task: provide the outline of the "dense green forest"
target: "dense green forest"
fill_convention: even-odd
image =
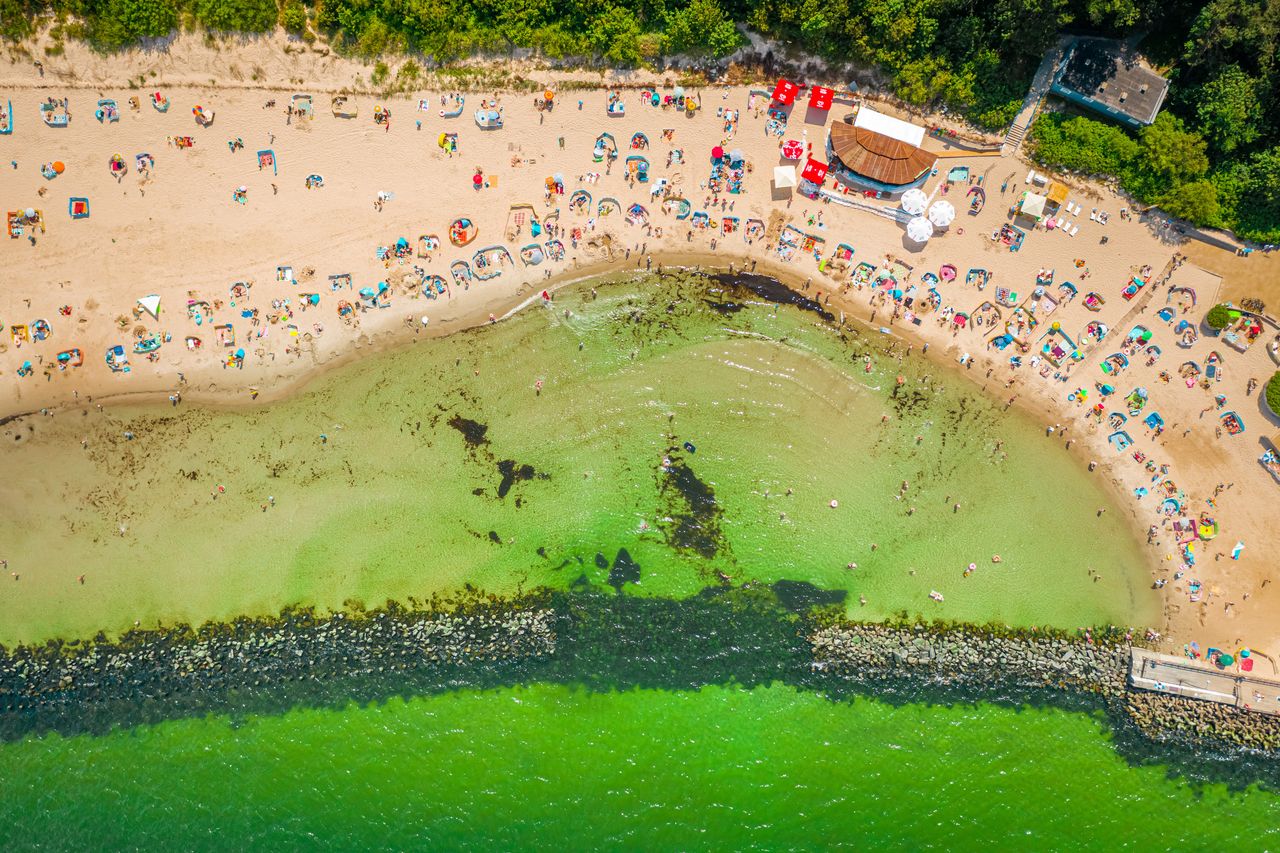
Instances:
[[[1047,113],[1029,135],[1033,155],[1055,166],[1116,175],[1134,195],[1199,224],[1228,226],[1251,240],[1280,241],[1280,108],[1277,103],[1276,43],[1280,40],[1280,0],[911,0],[562,0],[546,4],[515,0],[319,0],[309,5],[295,0],[0,0],[0,34],[13,40],[30,34],[41,15],[58,15],[64,32],[109,51],[186,26],[215,31],[261,32],[278,24],[308,38],[310,29],[327,35],[337,49],[364,57],[412,51],[444,62],[479,51],[531,47],[553,58],[588,56],[619,65],[651,64],[672,53],[722,57],[744,43],[734,22],[830,59],[883,69],[899,98],[916,105],[944,105],[982,128],[1001,129],[1015,116],[1030,79],[1046,48],[1061,30],[1118,36],[1143,35],[1142,48],[1173,80],[1166,111],[1156,125],[1137,136],[1088,117]]]

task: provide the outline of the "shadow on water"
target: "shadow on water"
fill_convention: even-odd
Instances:
[[[66,735],[103,735],[116,730],[208,715],[227,715],[235,726],[256,715],[279,715],[298,708],[340,709],[464,690],[487,690],[539,683],[564,684],[598,694],[634,690],[694,691],[713,685],[746,689],[779,684],[821,695],[840,705],[870,699],[897,707],[919,705],[949,707],[985,703],[1006,708],[1050,708],[1088,714],[1111,728],[1113,749],[1132,766],[1162,766],[1170,778],[1196,783],[1220,783],[1237,790],[1253,785],[1280,791],[1280,768],[1274,758],[1238,753],[1222,754],[1146,739],[1130,722],[1121,703],[1082,693],[1032,687],[993,678],[979,683],[945,683],[929,678],[875,674],[864,679],[815,670],[807,639],[823,606],[838,604],[843,593],[785,580],[772,587],[710,587],[687,599],[641,597],[584,585],[574,592],[540,592],[516,603],[478,597],[479,605],[449,605],[454,615],[532,608],[550,610],[555,650],[547,655],[437,664],[424,655],[396,656],[355,676],[341,669],[342,649],[318,661],[300,658],[291,671],[264,680],[249,661],[244,673],[214,689],[191,689],[189,683],[161,672],[103,672],[98,682],[80,684],[72,694],[60,691],[39,701],[14,704],[18,682],[13,652],[4,655],[0,692],[0,740],[13,741],[50,732]],[[288,612],[266,626],[275,630],[324,631],[335,623],[310,616],[290,626]],[[619,589],[631,571],[629,557],[620,552],[613,568]],[[234,626],[217,626],[244,639],[246,620]],[[186,628],[175,642],[189,644],[194,634]],[[391,607],[390,613],[412,616],[424,613]]]

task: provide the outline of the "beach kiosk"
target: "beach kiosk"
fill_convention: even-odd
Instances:
[[[833,104],[834,92],[831,88],[816,85],[810,88],[810,94],[808,105],[810,109],[826,112],[830,110]]]
[[[798,85],[784,78],[780,78],[777,82],[772,94],[772,101],[777,104],[784,106],[792,105],[799,90]]]

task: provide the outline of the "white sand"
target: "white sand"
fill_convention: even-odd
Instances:
[[[6,285],[0,295],[0,320],[9,325],[45,318],[54,326],[51,340],[14,347],[4,335],[0,416],[122,395],[167,395],[180,389],[184,401],[222,403],[280,396],[319,367],[421,334],[445,334],[503,314],[550,285],[592,271],[707,259],[715,236],[715,264],[750,264],[827,295],[848,283],[821,274],[811,256],[783,265],[764,245],[710,231],[693,233],[649,199],[649,189],[665,177],[699,210],[706,209],[710,148],[742,148],[754,168],[728,216],[783,219],[826,238],[824,258],[842,241],[856,247],[855,259],[879,263],[890,253],[916,267],[912,281],[948,262],[959,268],[960,280],[941,286],[945,305],[969,312],[1003,285],[1029,297],[1041,267],[1077,284],[1082,296],[1044,319],[1033,340],[1055,320],[1074,337],[1094,318],[1113,328],[1065,383],[1042,378],[1028,366],[1011,373],[1007,357],[983,346],[989,327],[958,332],[927,315],[919,327],[896,321],[894,332],[932,345],[929,355],[951,363],[964,351],[976,356],[968,374],[1004,400],[1015,394],[1050,425],[1067,426],[1072,451],[1113,481],[1139,532],[1158,520],[1155,496],[1134,501],[1132,489],[1153,483],[1131,454],[1136,449],[1171,468],[1169,476],[1192,497],[1188,511],[1201,512],[1216,483],[1235,483],[1217,499],[1221,537],[1199,546],[1198,565],[1179,582],[1171,577],[1177,562],[1168,532],[1151,551],[1153,571],[1167,578],[1168,639],[1280,652],[1275,588],[1261,585],[1275,561],[1277,486],[1257,464],[1259,437],[1279,430],[1244,393],[1249,376],[1264,381],[1273,368],[1261,343],[1242,355],[1204,338],[1187,351],[1175,345],[1172,327],[1153,316],[1165,303],[1165,291],[1127,303],[1119,291],[1144,264],[1159,274],[1176,250],[1141,223],[1119,219],[1123,201],[1094,186],[1073,185],[1072,200],[1084,204],[1077,236],[1036,230],[1017,255],[991,243],[1029,168],[1017,159],[972,157],[940,161],[940,172],[961,163],[984,175],[990,201],[979,217],[967,216],[964,184],[945,195],[959,210],[952,228],[921,247],[906,241],[901,225],[874,213],[774,193],[770,184],[778,143],[747,108],[749,89],[705,88],[697,117],[641,106],[638,92],[625,92],[626,117],[607,118],[605,90],[563,92],[553,113],[536,112],[532,95],[503,95],[505,129],[481,132],[470,117],[485,95],[470,93],[461,118],[440,119],[439,91],[386,101],[355,95],[361,115],[348,121],[331,116],[328,93],[356,82],[359,66],[313,53],[287,58],[271,42],[251,45],[228,58],[184,36],[170,52],[102,60],[73,45],[38,78],[28,65],[6,69],[18,129],[0,140],[0,187],[9,208],[41,207],[48,223],[34,248],[25,239],[5,241]],[[438,301],[423,300],[398,281],[414,262],[449,280],[449,262],[502,243],[516,255],[529,230],[513,241],[504,234],[513,204],[530,204],[542,216],[559,209],[559,226],[587,232],[563,262],[516,268]],[[1114,382],[1120,397],[1142,384],[1169,426],[1157,440],[1134,419],[1127,426],[1137,445],[1122,455],[1106,445],[1107,426],[1088,425],[1066,394],[1103,378],[1099,364],[1137,321],[1151,328],[1165,356],[1150,369],[1139,359]],[[583,186],[595,197],[644,202],[663,237],[624,223],[621,213],[594,223],[567,210],[569,194]],[[357,289],[388,279],[395,285],[391,308],[369,310],[345,324],[335,311],[338,298],[356,301],[354,292],[330,293],[327,275],[351,272]],[[198,328],[186,315],[188,298],[217,302],[213,323],[233,322],[248,356],[243,370],[225,369],[210,321]],[[130,374],[110,373],[103,359],[107,346],[132,343],[132,329],[172,334],[154,363],[132,354]],[[1176,376],[1178,364],[1215,348],[1225,357],[1225,379],[1208,392],[1187,388]],[[431,259],[385,267],[374,248],[431,233],[445,244]],[[1212,393],[1224,393],[1248,425],[1244,436],[1215,438]],[[1198,289],[1200,308],[1185,316],[1197,322],[1221,285],[1216,277],[1188,263],[1174,278]],[[37,104],[47,96],[71,98],[71,127],[55,130],[40,123]],[[827,132],[799,106],[786,136],[809,139],[821,156]],[[621,156],[609,175],[591,159],[592,142],[604,130],[617,138]],[[476,221],[481,235],[463,250],[447,244],[448,222],[461,215]],[[315,118],[287,123],[283,108],[296,90],[315,93]],[[870,292],[835,293],[831,308],[867,321]],[[651,184],[628,186],[623,159],[633,152],[650,158]],[[115,321],[147,293],[162,297],[162,317]],[[58,350],[81,348],[85,366],[46,374]],[[100,125],[92,116],[98,97],[116,98],[121,121]],[[163,84],[133,91],[119,84],[149,67],[160,71]],[[983,294],[964,284],[965,270],[976,265],[997,273]],[[297,89],[259,90],[248,78],[256,65],[267,80],[304,80]],[[68,196],[88,196],[93,215],[73,223],[67,214]],[[742,110],[738,133],[726,142],[718,107]],[[566,194],[544,204],[544,181],[555,171],[566,177]],[[459,155],[448,159],[435,143],[443,130],[459,132]],[[249,299],[231,307],[228,287],[242,279],[255,282]],[[146,150],[157,160],[149,180],[141,181],[133,156]],[[118,183],[106,166],[112,153],[124,155],[130,172]],[[280,174],[258,168],[255,151],[274,149]],[[197,102],[217,115],[212,127],[197,127],[191,112]],[[1108,304],[1096,315],[1081,304],[1087,290],[1101,292]],[[372,121],[375,102],[392,110],[390,132]],[[637,130],[649,135],[649,151],[629,152],[627,142]],[[1193,576],[1205,584],[1202,602],[1189,603],[1186,584]],[[162,115],[146,99],[157,87],[173,105]],[[67,172],[47,182],[38,167],[57,159]],[[321,293],[320,307],[297,312],[302,292]],[[291,264],[300,284],[276,281],[276,266]],[[184,151],[166,144],[166,137],[190,135],[196,145]],[[497,186],[476,191],[471,184],[476,166]],[[1109,226],[1088,221],[1093,206],[1111,212]],[[25,359],[35,362],[35,376],[18,380],[15,371]],[[665,167],[671,147],[684,149],[685,165]],[[286,299],[295,317],[272,324],[265,317],[280,312]],[[256,330],[239,314],[255,307],[264,319]],[[1239,562],[1224,558],[1238,538],[1247,544]],[[324,176],[324,188],[308,190],[303,181],[312,172]],[[373,204],[380,189],[396,194],[379,213]],[[199,335],[204,347],[191,353],[182,344],[186,335]],[[1061,452],[1065,443],[1056,430],[1045,452]],[[852,108],[838,102],[827,122],[842,119]],[[248,187],[247,205],[231,200],[238,185]],[[246,148],[232,154],[226,142],[238,136]],[[591,170],[603,173],[597,184],[579,183]],[[1082,281],[1075,259],[1083,259],[1092,276]],[[1162,368],[1176,374],[1167,386],[1156,377]],[[663,128],[675,129],[674,146],[662,140]],[[427,112],[416,110],[418,96],[433,101]],[[874,325],[887,323],[889,309],[881,307]],[[823,228],[806,223],[820,211]]]

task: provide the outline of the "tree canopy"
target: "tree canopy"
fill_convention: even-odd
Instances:
[[[563,0],[550,4],[523,0],[0,0],[0,35],[15,40],[29,35],[40,15],[72,15],[76,29],[102,50],[112,50],[171,33],[183,20],[214,31],[263,32],[280,24],[292,33],[322,32],[337,50],[373,59],[390,52],[410,51],[444,63],[475,52],[533,48],[555,58],[579,56],[632,67],[672,54],[724,58],[745,42],[735,23],[830,61],[879,69],[901,99],[921,107],[944,106],[984,129],[1003,130],[1015,117],[1045,51],[1065,28],[1121,38],[1136,37],[1170,77],[1171,89],[1164,110],[1152,126],[1137,135],[1092,117],[1042,114],[1029,135],[1032,153],[1047,164],[1117,176],[1132,194],[1200,225],[1225,225],[1247,239],[1280,242],[1280,0],[987,0],[981,4],[945,0]]]

